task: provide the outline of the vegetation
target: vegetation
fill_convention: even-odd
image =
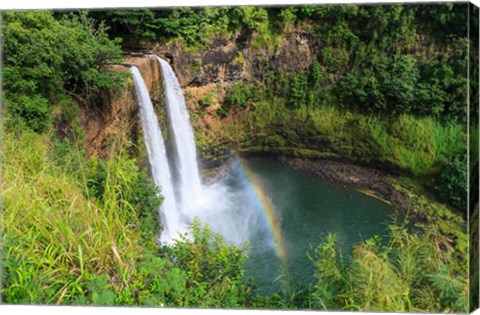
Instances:
[[[70,107],[71,97],[82,98],[88,102],[93,102],[99,90],[122,85],[126,75],[122,72],[108,71],[107,63],[120,61],[121,53],[118,40],[112,41],[108,39],[103,24],[98,25],[83,12],[78,15],[66,14],[56,18],[52,13],[45,11],[38,12],[6,12],[3,17],[4,51],[4,65],[3,69],[5,98],[5,108],[12,114],[6,122],[7,127],[11,125],[23,124],[37,131],[44,131],[53,121],[54,105],[58,107],[64,105]],[[35,43],[31,44],[34,37]]]
[[[104,196],[101,200],[90,196],[87,187],[89,179],[86,173],[89,165],[78,148],[73,147],[60,151],[52,150],[51,133],[39,135],[27,130],[4,133],[3,151],[4,187],[3,200],[5,210],[2,217],[3,236],[2,243],[3,275],[3,295],[6,302],[15,303],[79,303],[78,298],[85,296],[89,303],[113,304],[110,294],[104,292],[104,298],[96,297],[89,286],[104,279],[117,279],[119,288],[127,281],[129,272],[144,249],[136,241],[153,226],[147,226],[149,221],[139,222],[139,217],[134,210],[139,205],[124,199],[126,194],[138,194],[132,183],[146,180],[145,175],[137,172],[132,160],[113,158],[108,162]],[[55,162],[59,154],[67,167],[75,165],[76,174],[66,170]],[[78,175],[85,179],[79,181]]]
[[[468,170],[467,163],[467,156],[458,156],[448,163],[441,174],[438,180],[438,185],[435,189],[442,200],[451,202],[457,208],[467,211],[468,189],[468,179],[467,174]]]
[[[241,29],[249,36],[254,33],[258,33],[257,43],[261,44],[270,41],[272,34],[268,11],[260,7],[207,7],[202,9],[180,8],[168,10],[152,10],[148,9],[126,10],[120,10],[105,12],[96,12],[92,15],[98,20],[104,21],[111,26],[110,32],[111,36],[122,36],[128,43],[132,38],[134,42],[143,41],[154,43],[164,43],[176,40],[184,41],[192,49],[202,49],[211,44],[214,36],[230,34]]]
[[[236,85],[229,89],[228,93],[223,101],[226,108],[229,109],[233,107],[242,110],[255,103],[258,99],[258,93],[259,91],[250,85],[239,81]]]
[[[228,245],[207,227],[197,221],[192,227],[192,240],[186,238],[174,248],[160,247],[156,240],[161,227],[158,218],[158,208],[161,202],[157,189],[144,172],[140,172],[133,159],[128,156],[129,143],[119,140],[107,160],[85,159],[80,143],[58,142],[52,132],[38,134],[26,128],[25,130],[10,130],[4,134],[3,159],[3,202],[5,210],[2,216],[2,258],[3,300],[9,303],[27,303],[103,305],[189,306],[219,307],[244,305],[250,296],[250,285],[243,283],[243,264],[246,258],[245,249]]]
[[[442,310],[467,312],[468,308],[468,282],[464,267],[467,262],[464,256],[459,260],[451,260],[455,253],[450,240],[439,232],[436,226],[432,225],[422,226],[420,231],[412,233],[404,226],[392,225],[388,244],[384,245],[381,239],[377,237],[369,239],[355,248],[348,265],[341,261],[341,254],[336,249],[336,238],[331,234],[326,242],[317,246],[314,250],[311,258],[315,266],[314,276],[316,280],[311,298],[316,308],[325,309],[339,309],[363,311],[378,311],[387,309],[396,312],[416,312],[430,310],[438,312]]]

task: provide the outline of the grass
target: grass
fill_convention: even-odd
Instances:
[[[385,244],[380,238],[375,237],[355,246],[351,259],[346,264],[337,258],[341,255],[336,248],[336,238],[331,234],[325,242],[315,246],[310,257],[315,266],[314,277],[313,304],[320,308],[331,309],[335,304],[338,309],[362,311],[427,312],[466,312],[468,308],[468,284],[466,263],[467,259],[466,250],[462,251],[463,255],[458,255],[459,250],[448,234],[443,233],[436,224],[418,225],[414,231],[407,227],[407,222],[401,223],[396,222],[390,226],[389,242]]]
[[[255,107],[243,115],[241,120],[224,126],[222,130],[222,138],[236,139],[242,150],[248,151],[249,147],[254,147],[256,151],[262,146],[267,150],[280,145],[294,149],[305,149],[331,153],[346,160],[362,163],[381,165],[396,172],[401,172],[418,177],[435,174],[454,156],[465,151],[467,140],[465,126],[454,123],[445,124],[429,117],[417,117],[410,115],[402,115],[396,118],[361,114],[326,105],[314,108],[303,106],[294,110],[286,109],[281,98],[257,103]],[[199,142],[209,146],[211,140],[218,136],[212,133],[202,132]],[[264,139],[272,139],[275,135],[275,143],[269,143]]]
[[[134,305],[157,307],[169,306],[174,307],[188,306],[215,307],[223,306],[238,307],[247,303],[251,288],[243,282],[243,263],[246,258],[243,248],[228,245],[205,226],[197,222],[194,226],[194,240],[181,242],[171,247],[161,247],[155,237],[161,232],[158,211],[161,199],[144,173],[140,171],[134,159],[125,152],[131,146],[121,134],[112,145],[112,150],[107,160],[86,159],[79,145],[58,141],[53,132],[40,135],[28,130],[5,132],[3,138],[2,219],[2,292],[4,303],[21,304]],[[203,262],[198,267],[193,255]],[[217,281],[212,281],[212,274],[217,276]],[[209,244],[213,237],[216,244]]]
[[[89,197],[86,189],[87,183],[81,181],[73,174],[65,172],[65,165],[57,165],[50,134],[39,135],[28,131],[4,133],[2,154],[3,162],[2,195],[4,210],[2,214],[3,233],[2,237],[4,293],[5,301],[11,303],[38,303],[57,304],[78,302],[78,296],[90,294],[86,283],[99,276],[105,276],[119,288],[128,283],[128,278],[143,250],[138,243],[140,232],[127,226],[138,224],[137,219],[131,205],[121,201],[119,187],[129,187],[120,182],[128,181],[128,175],[131,169],[125,169],[125,164],[116,159],[110,160],[108,164],[107,192],[104,201]],[[74,161],[77,157],[78,172],[83,173],[87,166],[85,160],[78,151],[73,150],[63,159]]]

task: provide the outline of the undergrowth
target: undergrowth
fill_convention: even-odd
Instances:
[[[312,294],[313,304],[319,309],[330,309],[335,306],[344,310],[369,311],[382,311],[387,309],[396,312],[468,312],[468,287],[467,260],[465,255],[458,256],[453,240],[446,234],[442,233],[436,224],[418,225],[414,232],[405,224],[390,224],[389,242],[385,244],[380,237],[374,237],[355,247],[350,261],[344,262],[336,246],[336,236],[330,235],[324,243],[315,246],[310,257],[315,266],[314,276],[316,280]]]
[[[4,301],[11,303],[78,303],[78,296],[84,296],[87,303],[99,303],[88,284],[108,278],[109,286],[119,289],[129,282],[129,277],[144,249],[140,241],[144,222],[139,220],[139,215],[135,210],[140,204],[126,198],[126,194],[137,194],[132,190],[142,191],[146,187],[135,187],[134,183],[142,182],[149,186],[145,173],[139,172],[133,161],[121,157],[121,151],[106,162],[104,193],[102,198],[93,197],[87,188],[89,184],[88,169],[91,165],[78,150],[71,146],[69,151],[55,151],[51,134],[39,135],[30,131],[4,133],[2,154],[3,161],[2,196],[4,210],[2,214],[3,237],[2,242],[3,257]],[[75,163],[75,173],[65,171],[69,163]],[[57,154],[62,154],[61,159],[65,164],[57,164],[58,158]],[[104,304],[114,303],[105,296]]]
[[[250,147],[263,147],[264,151],[275,150],[282,147],[291,149],[292,154],[301,149],[308,149],[325,153],[331,153],[339,157],[355,162],[379,166],[418,177],[437,174],[454,156],[465,152],[467,139],[463,124],[454,123],[442,123],[430,117],[417,117],[405,114],[391,119],[382,116],[362,114],[336,108],[332,106],[324,106],[313,109],[303,106],[295,110],[288,110],[279,105],[280,100],[273,100],[269,102],[256,102],[254,108],[231,124],[227,123],[223,126],[221,138],[226,142],[239,144],[240,148],[248,151]],[[216,134],[203,131],[197,134],[197,141],[201,149],[210,146],[219,140]]]
[[[237,307],[248,304],[252,288],[243,278],[243,264],[246,258],[245,248],[228,245],[223,239],[197,220],[192,227],[192,238],[186,238],[172,247],[160,246],[157,235],[162,231],[158,213],[162,200],[157,188],[129,155],[130,143],[120,136],[115,142],[107,160],[85,159],[80,141],[58,140],[52,131],[41,134],[26,129],[4,131],[2,156],[3,162],[2,193],[3,204],[2,221],[2,297],[4,302],[18,304],[137,305],[156,307],[170,306]],[[197,260],[204,263],[200,266],[196,265]]]

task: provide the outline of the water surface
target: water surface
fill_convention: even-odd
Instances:
[[[374,235],[386,236],[386,224],[390,222],[393,212],[391,206],[379,200],[352,189],[344,188],[306,173],[290,169],[273,160],[262,158],[253,158],[242,162],[234,170],[223,182],[233,196],[226,193],[227,198],[235,200],[229,204],[231,220],[230,224],[223,234],[233,233],[232,229],[247,237],[241,240],[250,242],[249,257],[246,266],[246,276],[254,279],[260,294],[271,294],[282,288],[282,282],[274,280],[281,274],[294,287],[296,283],[307,284],[313,280],[313,266],[307,256],[311,244],[316,244],[325,240],[328,233],[334,233],[337,238],[337,245],[347,260],[351,253],[353,245]],[[258,200],[259,194],[268,195],[279,226],[271,226],[266,218],[264,206]],[[272,230],[276,229],[280,232],[285,254],[283,265],[279,255],[279,244],[275,243]],[[256,180],[252,180],[248,173],[254,173]]]

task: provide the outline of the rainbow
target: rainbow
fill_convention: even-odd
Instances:
[[[263,215],[266,220],[268,227],[270,233],[274,241],[277,254],[281,261],[285,263],[285,255],[286,255],[284,242],[282,236],[280,225],[276,214],[274,206],[271,200],[268,196],[260,179],[248,166],[240,157],[237,157],[242,175],[243,175],[247,181],[251,186],[255,192],[257,198],[261,206]]]

